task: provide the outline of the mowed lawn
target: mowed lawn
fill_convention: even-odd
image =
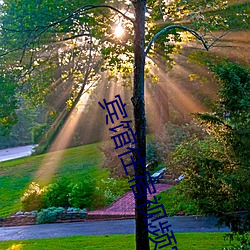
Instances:
[[[31,240],[16,241],[0,242],[0,249],[3,250],[69,250],[92,250],[96,249],[107,250],[113,249],[126,250],[130,250],[135,249],[135,235],[108,235],[106,236],[81,236],[62,238]],[[222,248],[228,246],[227,240],[226,242],[223,238],[224,233],[176,233],[176,235],[178,250],[222,250]],[[173,248],[170,246],[161,249],[169,250]],[[155,249],[152,243],[151,245],[151,249]]]
[[[108,172],[104,170],[101,170],[97,167],[101,164],[102,156],[97,147],[101,143],[94,143],[96,144],[91,144],[66,150],[62,152],[57,152],[24,158],[5,162],[0,162],[0,218],[11,214],[21,209],[21,205],[20,198],[23,194],[25,190],[32,181],[38,181],[36,175],[39,169],[41,169],[45,162],[48,169],[45,169],[44,172],[54,169],[52,174],[47,181],[49,182],[61,177],[65,177],[73,181],[78,181],[84,178],[88,175],[88,177],[98,178],[107,177]],[[55,165],[55,161],[50,159],[56,159],[60,155],[60,160]]]

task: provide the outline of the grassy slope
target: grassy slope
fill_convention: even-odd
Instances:
[[[164,191],[157,195],[157,197],[161,196],[161,200],[160,200],[163,205],[169,216],[178,215],[178,212],[181,212],[181,215],[185,214],[186,215],[199,215],[200,213],[198,209],[195,205],[194,202],[187,202],[187,200],[178,193],[176,191],[175,187],[173,187],[169,189]]]
[[[43,160],[47,156],[45,155],[33,156],[26,158],[4,162],[0,162],[0,217],[8,215],[20,209],[21,204],[20,202],[20,198],[31,181],[37,181],[34,176],[41,165]],[[59,163],[56,173],[51,178],[57,178],[63,176],[76,181],[82,179],[86,173],[90,176],[101,178],[107,175],[106,170],[99,170],[97,166],[101,163],[102,156],[96,146],[101,144],[96,143],[66,150],[64,151],[62,159]],[[55,156],[56,152],[51,154],[51,156]]]
[[[34,177],[37,171],[42,164],[43,159],[49,155],[44,153],[44,155],[34,156],[0,163],[0,218],[11,214],[21,209],[21,205],[20,198],[31,181],[37,181],[35,177]],[[64,151],[62,159],[59,163],[56,173],[52,176],[52,180],[63,176],[75,182],[83,178],[87,175],[96,179],[104,178],[108,175],[107,171],[98,168],[102,158],[101,154],[97,148],[97,146],[101,144],[96,143],[70,149]],[[159,195],[162,197],[161,202],[164,206],[168,214],[172,215],[180,211],[184,211],[189,214],[197,214],[193,207],[190,209],[188,204],[182,202],[181,197],[177,203],[176,195],[172,189],[163,192]],[[56,156],[57,152],[53,153],[50,153],[50,157]]]
[[[89,250],[100,249],[104,250],[117,249],[124,250],[135,249],[135,244],[134,235],[108,235],[104,236],[82,236],[62,238],[53,239],[31,240],[16,241],[0,242],[0,249],[7,250],[13,249],[18,250],[48,250],[46,249],[54,250],[52,249],[61,250],[65,249],[75,250],[82,249]],[[224,233],[176,233],[177,245],[179,250],[221,250],[223,246],[229,245],[223,239]],[[170,246],[163,249],[170,249]],[[151,249],[153,249],[153,244],[151,244]]]

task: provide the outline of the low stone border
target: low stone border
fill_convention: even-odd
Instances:
[[[32,225],[36,224],[36,215],[28,214],[30,215],[14,215],[4,218],[0,220],[0,226],[19,226],[28,225]]]
[[[66,222],[75,221],[80,221],[86,219],[87,213],[77,212],[64,212],[59,214],[57,220],[54,222],[64,222],[68,221]]]
[[[94,212],[90,212],[87,216],[87,219],[90,220],[98,220],[102,219],[105,220],[122,219],[135,219],[135,214],[130,212],[113,212],[97,211],[95,214],[95,210]]]
[[[0,227],[17,226],[31,225],[35,225],[36,223],[36,215],[34,214],[28,214],[18,215],[17,214],[4,218],[0,218]],[[59,214],[57,220],[53,223],[68,222],[75,222],[82,221],[86,220],[86,213],[76,212],[64,212]]]

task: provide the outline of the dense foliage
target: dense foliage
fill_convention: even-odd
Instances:
[[[36,106],[46,103],[48,109],[55,109],[60,112],[72,109],[78,102],[83,92],[100,82],[101,71],[108,69],[111,76],[124,82],[124,85],[130,85],[132,80],[131,76],[133,71],[133,42],[134,28],[132,22],[134,14],[134,10],[130,1],[89,0],[84,2],[76,0],[69,2],[64,0],[56,1],[27,1],[5,0],[0,4],[1,14],[0,69],[5,72],[13,72],[13,88],[18,91],[20,95]],[[147,10],[146,43],[148,44],[152,37],[163,28],[172,24],[183,23],[189,27],[199,30],[205,34],[211,30],[228,29],[233,28],[234,22],[227,21],[236,19],[240,28],[246,27],[248,18],[247,11],[248,5],[239,3],[236,7],[232,6],[228,7],[227,1],[177,1],[168,2],[164,1],[147,1]],[[184,38],[179,31],[173,29],[158,38],[150,51],[150,56],[157,51],[157,58],[162,57],[168,66],[172,61],[171,55],[179,46],[172,41],[180,41]],[[119,39],[113,35],[116,24],[122,24],[126,30],[126,34]],[[9,116],[5,118],[5,128],[8,119],[9,128],[16,120]],[[91,5],[106,5],[110,5],[113,9],[105,7],[95,7]],[[117,13],[114,8],[121,11],[124,15]],[[234,1],[229,1],[229,5],[235,5]],[[54,132],[61,126],[56,124]],[[16,110],[16,106],[12,104],[12,109]],[[6,99],[9,94],[4,94]]]
[[[71,184],[69,180],[65,178],[62,178],[45,187],[45,192],[43,196],[44,205],[42,206],[46,207],[50,207],[52,206],[59,207],[68,207],[70,206],[68,198],[68,196],[71,190],[70,184]]]
[[[104,207],[110,204],[128,190],[128,184],[126,180],[122,180],[118,181],[112,178],[102,179],[98,182],[94,179],[92,179],[88,176],[86,174],[84,180],[76,182],[72,182],[65,178],[61,178],[48,185],[42,188],[38,183],[32,182],[21,198],[22,205],[22,209],[25,211],[41,210],[42,208],[57,207],[62,207],[66,208],[70,207],[81,208],[86,208],[91,210]]]
[[[227,235],[226,233],[225,239],[228,239],[230,244],[230,247],[226,247],[222,249],[224,250],[249,250],[250,248],[250,243],[249,234],[247,233],[242,234],[236,233],[228,233]]]
[[[214,71],[218,78],[221,84],[221,88],[215,108],[214,113],[197,114],[196,117],[199,124],[210,134],[202,140],[196,137],[181,143],[177,150],[172,155],[169,167],[173,172],[186,174],[180,189],[185,195],[186,199],[193,199],[203,213],[217,216],[221,222],[225,222],[232,230],[241,232],[249,228],[250,183],[249,179],[250,155],[249,147],[250,129],[250,74],[249,70],[239,65],[228,62],[217,64],[210,64],[210,69]]]
[[[64,212],[64,208],[60,207],[50,207],[46,209],[40,209],[42,210],[37,213],[36,222],[36,224],[43,224],[55,222],[57,218],[58,214]]]
[[[26,211],[31,211],[41,209],[43,206],[43,195],[45,190],[42,188],[41,188],[39,184],[35,182],[32,182],[21,198],[22,206],[23,210]]]
[[[92,181],[91,183],[91,178],[87,178],[85,175],[85,178],[80,182],[73,185],[71,190],[69,194],[67,195],[69,196],[68,199],[71,206],[79,208],[83,208],[85,207],[92,208],[93,206],[94,201],[93,200],[94,187],[94,183]]]
[[[11,80],[7,79],[1,74],[0,81],[0,132],[0,136],[3,136],[9,133],[10,133],[12,127],[17,121],[17,117],[16,110],[18,107],[18,103],[16,94],[16,90],[17,86],[15,86]]]

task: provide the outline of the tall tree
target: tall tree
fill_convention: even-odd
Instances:
[[[136,147],[141,149],[141,157],[146,159],[146,120],[145,113],[144,90],[144,80],[145,58],[145,24],[146,2],[145,0],[140,1],[132,1],[135,9],[134,33],[134,73],[133,90],[133,94],[132,101],[134,109],[134,117],[135,131],[137,134],[137,142]],[[135,209],[136,223],[136,249],[140,250],[144,249],[149,250],[148,230],[147,232],[144,222],[145,216],[144,214],[140,212],[138,207],[144,203],[147,197],[141,197],[136,199]],[[146,177],[145,171],[139,160],[138,154],[134,154],[134,159],[139,162],[136,165],[135,175],[137,175]],[[144,206],[140,209],[146,214],[147,212],[147,206]],[[138,178],[135,184],[139,184],[140,180]],[[137,193],[140,192],[136,189]]]

